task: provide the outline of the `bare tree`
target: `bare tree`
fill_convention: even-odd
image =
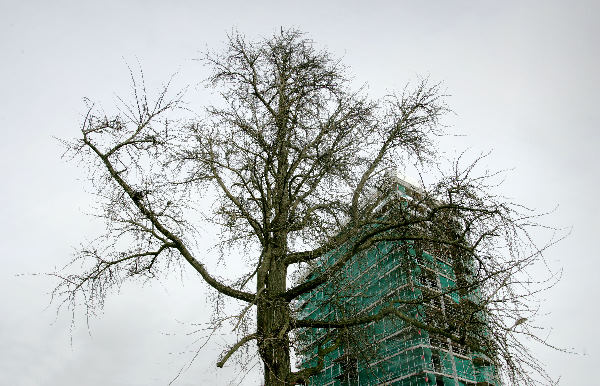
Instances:
[[[99,215],[107,220],[107,234],[92,245],[81,249],[74,261],[83,263],[84,271],[76,273],[68,269],[54,273],[61,280],[55,292],[70,308],[82,303],[91,310],[101,305],[110,289],[133,277],[154,278],[173,265],[188,263],[217,293],[240,303],[240,311],[233,319],[238,331],[248,331],[218,362],[219,368],[242,346],[255,343],[264,366],[265,385],[305,383],[323,364],[293,372],[289,361],[294,329],[312,327],[344,332],[380,319],[399,319],[490,355],[510,382],[532,382],[530,366],[545,376],[543,369],[529,354],[519,334],[536,337],[527,326],[533,310],[527,301],[533,290],[523,273],[540,257],[541,250],[532,243],[527,229],[535,223],[535,215],[488,192],[489,176],[473,176],[472,165],[462,169],[458,165],[433,184],[423,185],[411,200],[397,199],[388,173],[404,163],[426,165],[438,161],[433,139],[441,133],[439,119],[448,111],[438,85],[421,79],[415,86],[377,100],[370,100],[362,89],[352,90],[343,65],[296,30],[284,30],[268,39],[249,43],[241,34],[230,35],[226,51],[206,56],[211,69],[210,86],[221,93],[221,103],[207,108],[204,120],[177,118],[184,107],[179,94],[169,99],[167,87],[153,101],[148,97],[143,84],[133,78],[134,103],[122,103],[117,113],[109,116],[91,106],[85,118],[79,139],[68,143],[70,151],[88,165],[102,204]],[[458,304],[460,317],[442,324],[410,316],[395,302],[372,314],[348,313],[328,320],[300,319],[292,306],[295,299],[331,281],[359,254],[387,240],[450,256],[459,277],[455,292],[482,289],[481,302]],[[253,268],[242,277],[220,278],[210,273],[203,262],[203,249],[196,244],[195,211],[198,200],[215,199],[210,211],[201,214],[220,229],[224,256],[233,265],[237,259],[246,259]],[[290,274],[308,264],[314,273],[306,280],[290,282]],[[336,261],[326,266],[318,263],[329,252],[336,251]],[[484,333],[474,315],[480,311],[488,315]]]

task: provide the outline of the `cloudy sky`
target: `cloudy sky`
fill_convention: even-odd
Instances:
[[[204,287],[190,271],[151,285],[128,284],[108,300],[103,312],[87,324],[80,320],[71,328],[69,315],[47,306],[53,282],[41,274],[67,262],[78,243],[94,236],[101,226],[85,214],[94,202],[82,170],[61,158],[62,149],[56,138],[76,137],[84,110],[83,96],[110,103],[115,93],[128,93],[128,64],[141,63],[149,84],[156,86],[178,71],[178,82],[195,84],[207,74],[196,60],[205,49],[222,49],[227,32],[235,28],[252,39],[272,34],[281,27],[297,27],[345,61],[359,85],[366,82],[374,96],[399,88],[421,75],[443,83],[455,114],[446,119],[455,133],[465,134],[443,141],[443,149],[451,155],[467,148],[472,155],[493,151],[485,162],[490,169],[510,169],[503,190],[510,198],[541,211],[556,210],[544,220],[550,225],[572,229],[570,236],[545,254],[553,270],[563,270],[563,281],[543,295],[540,323],[548,328],[551,343],[574,350],[574,355],[539,349],[539,356],[562,385],[590,384],[589,378],[600,361],[600,338],[597,329],[600,263],[597,244],[600,219],[598,168],[600,64],[600,3],[593,1],[295,1],[60,1],[0,1],[0,232],[0,384],[12,385],[167,385],[195,354],[202,342],[200,334],[191,334],[210,314]],[[256,372],[251,372],[244,380],[234,367],[217,371],[215,364],[220,348],[231,342],[229,335],[213,337],[175,384],[256,384]],[[199,112],[206,97],[196,97]]]

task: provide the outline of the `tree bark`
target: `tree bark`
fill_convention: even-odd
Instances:
[[[286,385],[291,374],[290,357],[290,344],[288,334],[290,318],[290,312],[289,303],[278,296],[286,290],[286,267],[280,259],[273,259],[265,278],[265,289],[257,304],[257,316],[258,342],[259,353],[264,364],[265,385]]]
[[[264,380],[266,386],[291,384],[289,382],[291,373],[289,332],[291,313],[289,303],[281,296],[286,290],[287,268],[285,261],[287,246],[287,233],[281,232],[272,232],[257,278],[257,293],[262,292],[257,301],[257,325],[259,353],[264,363]],[[273,225],[277,227],[279,222],[286,217],[277,215]]]

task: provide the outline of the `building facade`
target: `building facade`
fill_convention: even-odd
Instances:
[[[500,385],[496,369],[487,357],[471,351],[447,338],[417,327],[399,318],[389,317],[363,325],[336,330],[309,328],[299,329],[296,335],[296,350],[299,368],[313,367],[319,363],[319,351],[323,357],[321,372],[310,379],[309,385],[379,385],[418,386],[432,385],[477,386]],[[480,291],[471,288],[468,293],[456,290],[457,279],[451,258],[439,256],[421,250],[406,242],[383,242],[355,256],[335,278],[300,298],[295,307],[300,319],[339,320],[351,316],[375,315],[385,307],[394,306],[410,317],[427,324],[443,328],[462,311],[460,306],[466,302],[477,303]],[[336,260],[336,251],[326,256],[307,275],[307,279]],[[404,183],[398,185],[402,196],[409,200],[408,184]],[[485,329],[485,315],[479,313],[477,317]]]

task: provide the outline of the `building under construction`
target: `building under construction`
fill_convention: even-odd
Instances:
[[[395,385],[408,386],[443,385],[496,386],[500,385],[496,369],[486,356],[473,352],[441,335],[437,335],[399,318],[392,317],[345,329],[303,328],[296,333],[298,368],[321,366],[321,372],[310,378],[309,385]],[[451,258],[419,250],[408,242],[383,242],[355,256],[336,277],[300,298],[296,306],[299,319],[338,320],[348,316],[374,315],[391,304],[415,320],[443,328],[460,310],[459,303],[470,302],[476,303],[480,295],[476,288],[467,292],[455,291],[457,279]],[[309,279],[336,260],[336,251],[326,256],[305,275]],[[402,182],[399,187],[401,195],[408,197],[411,193],[410,185]],[[484,322],[486,316],[480,313],[478,318]]]

